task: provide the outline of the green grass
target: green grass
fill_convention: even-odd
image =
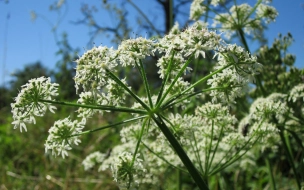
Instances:
[[[44,143],[48,135],[48,130],[53,124],[56,119],[62,119],[74,110],[61,109],[55,114],[48,114],[42,118],[37,118],[37,125],[27,125],[28,132],[20,133],[19,129],[14,130],[11,124],[12,120],[11,115],[7,109],[1,111],[0,136],[0,189],[77,189],[117,189],[110,172],[98,172],[96,168],[85,172],[81,164],[82,160],[90,153],[97,150],[106,151],[112,145],[118,142],[117,131],[112,129],[103,131],[93,134],[85,135],[81,137],[82,143],[69,152],[69,156],[64,159],[59,156],[55,158],[51,153],[45,153]],[[86,129],[100,126],[105,122],[101,116],[91,121],[86,125]]]

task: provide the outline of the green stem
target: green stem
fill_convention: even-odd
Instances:
[[[84,131],[83,132],[72,135],[69,137],[84,135],[82,134],[87,134],[98,131],[103,130],[108,128],[113,127],[124,124],[138,120],[146,118],[148,116],[141,116],[139,117],[138,117],[122,121],[123,122],[120,122],[108,125],[98,128],[90,130]]]
[[[170,28],[169,28],[170,30],[173,26],[173,0],[169,0],[169,22]]]
[[[186,170],[183,170],[185,169],[179,167],[172,164],[164,158],[160,156],[160,155],[156,153],[151,149],[143,142],[141,142],[148,150],[149,151],[157,157],[166,163],[170,166],[174,168],[187,174],[188,174],[190,173]]]
[[[208,19],[209,9],[207,8],[205,14],[204,22],[207,23]],[[208,0],[207,3],[206,7],[209,7],[210,7],[211,1],[212,0]]]
[[[162,108],[164,107],[168,107],[168,104],[172,102],[182,96],[196,86],[200,83],[205,81],[214,75],[231,66],[233,64],[228,64],[230,65],[227,65],[204,77],[186,89],[180,93],[178,93],[172,96],[163,104]],[[216,89],[218,88],[213,88]],[[202,91],[203,93],[203,90]]]
[[[208,166],[212,164],[210,159],[210,163],[209,160],[210,156],[212,147],[213,136],[214,128],[214,122],[212,119],[212,127],[211,136],[208,148],[207,149],[205,163],[205,176],[208,176],[209,169],[210,167],[211,166]],[[218,139],[218,143],[219,141],[221,139]]]
[[[193,84],[182,92],[181,93],[181,94],[185,94],[187,92],[191,89],[198,85],[200,83],[205,81],[214,75],[231,66],[233,64],[229,64],[219,69],[214,72],[210,73],[210,74],[202,78]]]
[[[49,100],[40,99],[37,101],[42,102],[54,104],[66,106],[77,107],[87,108],[92,109],[96,109],[108,111],[114,111],[123,112],[132,113],[145,114],[149,113],[146,110],[136,109],[124,107],[111,106],[101,105],[88,105],[73,103],[69,102],[65,102]]]
[[[284,132],[284,130],[282,127],[279,132],[280,137],[283,144],[283,146],[286,152],[287,158],[292,168],[293,172],[295,176],[298,187],[298,189],[301,189],[301,183],[297,173],[296,168],[294,162],[292,158],[292,156],[289,149],[288,150],[288,146],[285,140],[283,132]]]
[[[158,96],[157,100],[157,104],[158,104],[162,96],[163,92],[164,89],[166,84],[167,84],[168,79],[169,79],[172,68],[174,55],[175,55],[175,51],[173,50],[170,60],[169,65],[168,63],[168,68],[167,68],[164,80],[163,79],[162,83]]]
[[[196,158],[198,161],[199,166],[202,173],[204,173],[204,169],[202,165],[202,161],[199,153],[199,149],[197,145],[197,142],[194,131],[192,131],[193,138],[194,142],[195,145],[193,146],[191,142],[191,144],[193,148],[193,150],[195,153]]]
[[[188,99],[192,97],[201,93],[210,91],[214,90],[218,90],[225,89],[225,87],[215,87],[217,88],[212,88],[206,89],[192,93],[193,94],[187,94],[185,97],[181,98],[180,97],[182,96],[178,96],[179,94],[177,96],[175,95],[174,94],[174,98],[171,98],[161,106],[162,110],[167,109],[169,107],[171,107],[176,104],[183,101]],[[177,98],[178,100],[179,101],[175,101]],[[178,99],[179,97],[181,99]]]
[[[239,159],[248,152],[249,149],[245,150],[241,155],[240,153],[244,148],[248,146],[249,143],[255,135],[253,134],[243,146],[237,150],[233,157],[229,158],[227,162],[220,166],[219,166],[223,160],[226,156],[227,154],[223,157],[222,158],[216,165],[216,166],[212,167],[215,168],[210,172],[209,176],[213,175],[220,171],[224,169]],[[260,138],[256,138],[256,139],[252,144],[252,145],[256,143],[259,139]],[[232,147],[233,148],[232,146],[228,152],[232,151]],[[262,120],[261,124],[263,122]],[[260,123],[259,127],[261,125]]]
[[[146,90],[146,94],[147,93],[150,106],[152,109],[153,105],[152,98],[150,97],[152,97],[150,92],[150,88],[148,83],[147,76],[145,72],[143,64],[141,60],[139,62],[140,67],[138,68],[140,68],[140,72],[143,80],[144,81],[144,85]]]
[[[148,120],[148,127],[150,123],[150,118],[149,118],[145,120],[142,126],[139,136],[136,146],[133,156],[132,163],[132,167],[134,164],[134,162],[136,157],[137,151],[138,153],[139,145],[140,145],[143,134],[145,127],[145,126]]]
[[[177,170],[177,188],[178,190],[182,190],[182,174],[180,170]]]
[[[246,51],[250,53],[250,50],[246,40],[245,37],[244,31],[241,28],[240,30],[239,28],[238,33],[241,39],[241,41],[244,46],[246,50]],[[267,94],[262,84],[261,80],[259,76],[256,76],[257,86],[260,87],[261,90],[264,97],[267,95]]]
[[[246,40],[245,37],[244,31],[242,29],[238,29],[238,31],[237,31],[241,39],[241,41],[244,46],[246,50],[246,51],[250,53],[250,50]]]
[[[268,155],[265,159],[266,164],[269,172],[269,174],[271,181],[271,186],[272,190],[276,190],[276,186],[273,174],[271,165],[269,159]]]
[[[301,148],[302,150],[303,151],[304,151],[304,147],[302,141],[302,140],[294,131],[287,129],[285,130],[287,131],[293,136],[295,140]]]
[[[223,133],[223,130],[224,126],[222,126],[221,129],[220,133],[219,138],[217,141],[217,143],[213,152],[212,157],[210,163],[208,167],[208,172],[210,168],[212,163],[213,163],[214,158],[218,148],[220,140],[218,140],[222,137]]]
[[[207,190],[208,188],[202,177],[182,147],[174,136],[171,132],[170,130],[161,118],[161,116],[156,114],[152,118],[154,121],[158,126],[169,142],[181,160],[189,172],[193,179],[197,185],[201,190]]]
[[[149,112],[151,111],[149,107],[135,94],[120,80],[117,76],[110,71],[111,70],[106,69],[107,73],[112,80],[113,80],[127,91],[135,100],[139,103]]]
[[[292,115],[292,113],[288,115],[289,118],[301,124],[302,125],[304,125],[304,122],[298,118]]]
[[[262,0],[258,0],[258,1],[255,5],[251,10],[247,16],[244,20],[247,21],[248,19],[251,15],[251,13],[252,15],[254,11],[255,12],[257,8],[262,2]]]
[[[168,89],[167,89],[165,93],[161,98],[157,105],[156,104],[156,109],[158,109],[159,108],[161,104],[164,100],[168,94],[171,90],[174,85],[178,79],[184,72],[187,67],[190,63],[194,56],[193,52],[192,55],[190,57],[180,70],[176,77],[175,77],[173,81],[170,85]]]

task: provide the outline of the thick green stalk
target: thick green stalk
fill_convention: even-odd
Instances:
[[[49,100],[40,99],[37,101],[42,102],[54,104],[66,106],[77,107],[87,108],[92,109],[96,109],[108,111],[125,112],[130,113],[147,114],[148,112],[144,110],[138,109],[129,108],[125,107],[110,106],[102,105],[88,105],[73,103],[69,102],[65,102]]]
[[[283,132],[284,132],[284,129],[282,129],[282,126],[279,132],[280,138],[283,144],[284,150],[285,148],[287,158],[290,164],[292,169],[295,176],[298,187],[298,189],[301,189],[301,183],[299,178],[297,172],[294,162],[292,158],[292,155],[290,153],[290,149],[289,151],[288,146],[285,140]]]
[[[173,0],[169,0],[169,20],[170,30],[173,26],[173,15],[174,17],[173,12]]]
[[[197,185],[201,190],[207,190],[208,188],[205,182],[200,174],[182,147],[174,136],[171,132],[170,130],[161,118],[161,116],[156,114],[152,116],[152,118],[158,126],[165,136],[177,154],[189,172],[191,176]]]
[[[177,188],[178,190],[182,190],[182,180],[181,177],[182,179],[182,174],[180,170],[177,170]]]
[[[272,190],[276,190],[276,186],[273,174],[271,164],[270,166],[270,162],[268,157],[268,155],[265,159],[266,164],[269,171],[269,175],[271,180],[271,186]]]

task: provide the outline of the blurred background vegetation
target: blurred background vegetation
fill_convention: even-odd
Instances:
[[[58,34],[53,30],[58,47],[58,51],[53,53],[59,57],[56,68],[49,70],[39,62],[30,63],[13,74],[13,78],[8,85],[0,87],[0,190],[11,189],[117,189],[110,172],[98,172],[96,168],[85,172],[80,162],[90,153],[96,151],[107,152],[119,141],[118,128],[109,129],[92,134],[82,136],[82,143],[73,149],[66,159],[56,158],[44,152],[44,142],[47,137],[49,128],[53,125],[54,121],[68,116],[75,117],[73,108],[59,107],[56,114],[48,114],[44,117],[37,119],[37,125],[29,127],[30,132],[20,134],[19,130],[13,130],[10,106],[20,89],[29,79],[44,76],[52,77],[52,82],[59,83],[61,88],[58,99],[75,102],[77,98],[72,78],[75,74],[76,59],[80,47],[71,47],[68,40],[68,33]],[[181,30],[191,24],[188,12],[185,8],[190,6],[191,0],[175,0],[173,6],[173,0],[155,0],[163,12],[162,22],[164,26],[159,29],[149,20],[153,15],[146,16],[133,1],[129,0],[116,4],[103,0],[100,7],[90,7],[83,3],[81,11],[85,19],[73,24],[94,28],[87,43],[91,45],[97,35],[109,35],[113,43],[118,43],[132,35],[132,26],[126,17],[130,10],[126,9],[125,3],[137,10],[138,26],[147,33],[147,37],[164,36],[178,19]],[[274,44],[269,47],[265,45],[267,41],[261,33],[257,39],[248,39],[258,41],[261,47],[255,53],[258,57],[258,61],[264,65],[260,78],[263,88],[258,88],[247,96],[239,98],[232,111],[240,120],[248,111],[250,102],[257,97],[266,96],[274,92],[286,93],[295,85],[303,82],[303,72],[293,66],[295,58],[287,53],[289,47],[293,40],[290,33],[271,40]],[[263,154],[257,153],[259,158],[255,161],[259,167],[246,170],[240,168],[224,171],[218,176],[214,176],[210,184],[215,189],[221,189],[219,184],[226,183],[226,189],[270,189],[270,177],[268,168],[270,163],[273,172],[279,174],[274,176],[277,183],[277,189],[289,189],[296,184],[288,163],[283,150],[274,153],[267,149]],[[297,166],[298,174],[303,179],[304,167],[302,163],[304,151],[301,136],[295,133],[288,135],[296,138],[290,138],[290,146]],[[212,70],[213,63],[211,59],[192,62],[193,74],[186,76],[188,81],[194,81]],[[93,129],[114,121],[122,120],[126,115],[111,113],[91,119],[86,126],[87,129]],[[94,17],[94,12],[99,9],[110,12],[118,18],[117,27],[99,25],[98,18]],[[156,57],[145,60],[148,77],[152,86],[156,89],[160,85],[155,65]],[[130,70],[119,71],[124,75],[133,74],[128,83],[139,93],[143,92],[141,86],[137,81],[137,76],[131,68]],[[182,189],[193,189],[193,183],[187,176],[182,179],[184,185]],[[182,113],[192,112],[198,102],[192,101]],[[155,187],[155,189],[169,189],[174,182],[174,178],[169,179],[163,187]],[[56,6],[56,2],[50,5],[50,11],[60,11],[60,7]],[[242,45],[237,36],[233,36],[232,41]],[[208,11],[201,20],[208,21]],[[299,105],[294,105],[295,112],[299,112]],[[168,176],[175,175],[173,171],[168,170]],[[224,8],[219,6],[219,11]],[[200,88],[205,88],[203,83]],[[205,1],[208,5],[211,1]],[[227,5],[232,1],[226,1]],[[303,129],[299,132],[304,134]]]

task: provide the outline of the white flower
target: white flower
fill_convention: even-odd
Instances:
[[[180,33],[179,25],[178,22],[175,22],[175,23],[170,30],[169,34],[176,34]]]
[[[138,185],[138,180],[137,176],[139,176],[146,171],[143,166],[142,162],[143,160],[139,158],[139,154],[136,155],[135,159],[133,159],[133,154],[132,154],[128,152],[122,152],[116,159],[115,157],[111,166],[112,174],[113,172],[114,181],[116,181],[121,188],[126,188],[128,189],[133,186]]]
[[[106,86],[106,97],[108,101],[108,105],[118,106],[123,104],[125,103],[126,95],[127,97],[126,91],[124,88],[119,85],[114,81],[112,80],[108,80],[108,82]],[[122,79],[121,78],[121,82],[130,89],[132,87],[129,87],[127,83],[126,78]]]
[[[72,121],[68,118],[64,118],[66,119],[56,121],[53,126],[49,129],[49,135],[45,143],[45,151],[52,150],[52,155],[62,155],[62,157],[68,156],[68,152],[67,151],[72,149],[72,144],[77,145],[82,141],[78,138],[77,134],[81,133],[83,128],[84,128],[85,123],[85,119],[84,119],[80,122],[76,121]]]
[[[95,151],[97,152],[94,152],[90,154],[83,160],[82,165],[83,165],[85,170],[88,170],[94,167],[95,164],[100,164],[105,159],[106,155],[107,154],[100,153],[99,151]]]
[[[248,133],[248,137],[249,136],[255,140],[253,141],[259,140],[257,141],[261,142],[255,145],[261,148],[259,149],[263,152],[266,148],[270,148],[275,151],[277,149],[277,145],[281,142],[279,135],[279,130],[275,124],[274,123],[270,123],[266,121],[262,122],[261,121],[257,121],[250,125]]]
[[[256,10],[256,13],[257,17],[260,17],[265,20],[266,23],[274,22],[277,16],[278,16],[278,12],[277,11],[274,7],[267,5],[260,3],[262,4],[259,4]]]
[[[293,88],[290,92],[288,99],[288,101],[296,102],[297,99],[302,98],[303,98],[303,102],[304,100],[304,84],[300,84],[294,87]]]
[[[226,0],[211,0],[211,3],[210,4],[214,6],[218,6],[220,4],[218,3],[224,4]]]
[[[108,78],[107,74],[107,70],[114,71],[116,66],[117,66],[117,62],[116,58],[117,56],[117,52],[111,48],[99,46],[92,49],[88,51],[76,61],[77,65],[76,70],[76,76],[74,77],[76,90],[78,91],[79,87],[82,87],[86,91],[90,91],[91,89],[95,90],[96,89],[101,89],[106,83]]]
[[[172,56],[170,55],[165,55],[158,59],[156,66],[159,67],[158,74],[160,74],[160,78],[164,79],[165,75],[167,72],[169,65],[170,61],[172,61],[171,68],[170,76],[175,77],[178,73],[182,67],[185,62],[184,58],[181,55],[177,54],[179,55],[175,55],[172,59]],[[184,73],[185,75],[188,70],[188,72],[192,69],[188,67]]]
[[[215,102],[219,100],[222,102],[229,103],[234,102],[234,98],[241,96],[248,91],[248,82],[255,82],[255,75],[259,74],[262,66],[260,63],[257,63],[257,57],[251,55],[247,52],[241,47],[236,45],[232,45],[228,44],[228,45],[224,47],[222,51],[218,53],[218,62],[216,67],[215,65],[215,69],[221,69],[224,67],[231,65],[231,66],[216,74],[211,78],[207,80],[207,84],[211,86],[211,88],[216,88],[209,93],[213,97],[212,101]]]
[[[285,95],[281,95],[276,93],[274,95],[272,94],[266,98],[259,98],[254,101],[250,108],[250,117],[255,120],[260,122],[262,121],[271,123],[275,117],[278,123],[283,123],[286,118],[286,114],[290,111],[287,105]]]
[[[56,107],[51,105],[50,103],[42,102],[42,100],[54,100],[51,98],[58,95],[57,91],[59,85],[55,83],[51,83],[51,78],[41,77],[29,80],[28,83],[22,86],[22,89],[18,95],[15,99],[15,103],[11,104],[13,116],[13,120],[12,124],[14,124],[14,129],[20,127],[20,131],[24,130],[27,131],[26,127],[26,123],[35,123],[35,116],[40,116],[40,117],[44,115],[48,108],[53,114]]]
[[[96,90],[97,91],[89,92],[82,92],[79,96],[79,100],[78,98],[77,103],[85,105],[107,105],[108,101],[106,96],[102,93],[100,93]],[[77,111],[78,113],[78,117],[86,118],[90,118],[92,116],[96,113],[98,113],[103,114],[103,110],[88,108],[79,107]]]
[[[192,26],[187,28],[185,31],[178,33],[170,33],[159,40],[159,43],[157,49],[160,53],[166,52],[165,53],[169,58],[173,50],[175,54],[179,54],[183,56],[187,57],[193,54],[197,57],[200,55],[205,56],[205,51],[210,50],[216,50],[221,49],[223,43],[219,35],[214,32],[206,30],[206,24],[201,22],[195,22]]]
[[[193,1],[190,8],[190,19],[193,20],[199,20],[199,19],[203,13],[204,13],[206,8],[205,8],[202,4],[204,0],[193,0]]]
[[[252,9],[253,9],[249,4],[246,3],[239,5],[234,5],[230,8],[229,13],[220,13],[215,16],[214,19],[212,26],[215,27],[220,24],[224,31],[225,29],[225,33],[226,38],[230,39],[231,37],[235,32],[237,30],[241,28],[248,34],[250,34],[255,30],[259,30],[263,29],[263,27],[260,20],[262,18],[254,19],[256,18],[251,18],[249,14],[252,14]]]
[[[212,96],[212,102],[233,103],[234,103],[235,98],[238,97],[242,96],[244,93],[248,91],[248,87],[247,85],[248,81],[245,78],[238,76],[237,72],[233,69],[228,68],[217,74],[213,75],[213,77],[212,78],[207,80],[207,84],[212,88],[216,88],[215,89],[211,91],[210,96]]]
[[[147,56],[154,56],[154,53],[156,44],[154,41],[140,37],[139,37],[135,39],[130,39],[122,41],[121,45],[118,46],[119,58],[120,62],[124,67],[127,66],[132,65],[130,66],[135,66],[135,63],[143,59]]]

